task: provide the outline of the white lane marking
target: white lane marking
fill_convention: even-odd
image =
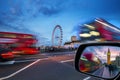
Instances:
[[[88,80],[92,77],[87,77],[82,80]]]
[[[0,62],[0,65],[4,65],[13,64],[16,62],[14,61],[7,61],[5,62]]]
[[[19,70],[13,73],[8,76],[0,78],[0,80],[8,79],[9,78],[14,76],[24,70],[28,68],[33,65],[42,60],[47,60],[49,58],[45,58],[43,59],[39,59],[30,64]]]
[[[74,59],[69,59],[71,60],[59,61],[62,63],[74,61]]]
[[[39,59],[31,59],[29,60],[23,60],[13,62],[15,63],[19,63],[26,62],[35,61]]]
[[[74,55],[76,54],[64,54],[70,56]]]
[[[40,55],[47,55],[44,53],[42,54],[37,54]]]

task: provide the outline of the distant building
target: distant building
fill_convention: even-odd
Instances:
[[[74,41],[77,41],[77,37],[76,36],[72,36],[71,39],[72,43]]]
[[[71,45],[71,42],[66,42],[65,41],[64,46],[66,49],[73,47]]]
[[[75,49],[79,47],[80,43],[80,41],[76,39],[78,38],[76,36],[72,36],[71,39],[71,41],[69,42],[65,42],[64,45],[65,48],[71,48]]]

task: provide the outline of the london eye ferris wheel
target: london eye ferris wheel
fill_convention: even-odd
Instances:
[[[60,25],[56,25],[54,29],[53,28],[52,37],[52,46],[60,47],[62,44],[63,33],[62,29]]]

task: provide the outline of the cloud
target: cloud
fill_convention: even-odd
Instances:
[[[107,18],[111,20],[113,20],[117,19],[119,25],[120,20],[119,20],[118,16],[120,16],[120,12],[119,7],[120,1],[118,0],[81,0],[18,0],[2,0],[0,4],[0,21],[4,22],[5,24],[9,24],[15,27],[22,28],[21,24],[25,25],[23,26],[29,29],[30,27],[29,25],[28,27],[26,23],[27,21],[29,24],[30,25],[34,24],[36,25],[30,26],[32,27],[31,28],[31,30],[34,30],[35,28],[34,26],[36,26],[36,28],[37,29],[39,30],[41,27],[47,27],[52,28],[50,26],[58,24],[64,26],[64,31],[68,31],[63,34],[65,35],[68,34],[67,32],[70,32],[71,28],[77,25],[81,24],[86,21],[96,17],[104,17],[105,19]],[[75,31],[79,29],[79,27],[76,27],[72,30],[74,34],[74,30]],[[37,22],[39,23],[37,24],[35,24]],[[68,26],[70,27],[68,30]],[[32,23],[33,21],[34,23]],[[71,36],[70,34],[69,36]],[[38,18],[40,19],[37,19]]]
[[[23,25],[16,26],[9,24],[4,23],[0,21],[0,32],[12,32],[21,33],[32,34],[36,36],[38,40],[38,45],[37,43],[38,47],[40,45],[50,45],[50,43],[49,39],[42,36],[41,33],[36,32],[31,30],[27,28]],[[22,26],[22,27],[21,28],[21,26]]]

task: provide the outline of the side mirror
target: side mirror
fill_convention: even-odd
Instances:
[[[99,43],[89,43],[81,44],[77,51],[75,59],[75,66],[76,70],[77,70],[82,73],[92,76],[104,79],[112,80],[116,78],[120,75],[119,72],[120,74],[120,43],[114,42],[106,42],[102,43],[103,42]]]

